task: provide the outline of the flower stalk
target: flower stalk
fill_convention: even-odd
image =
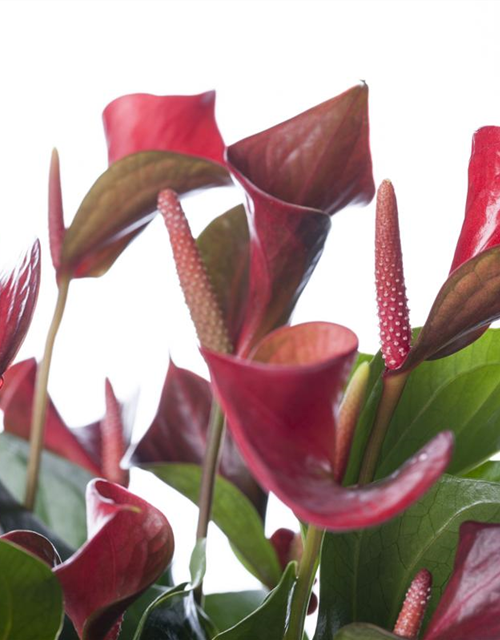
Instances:
[[[40,469],[41,455],[43,447],[45,421],[48,397],[47,393],[50,368],[55,341],[62,319],[66,305],[70,281],[68,276],[60,278],[57,302],[52,320],[47,336],[43,358],[38,369],[35,388],[31,428],[29,462],[28,460],[25,500],[25,508],[33,510],[35,502]]]

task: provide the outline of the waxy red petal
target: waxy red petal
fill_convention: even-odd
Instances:
[[[53,544],[44,536],[33,531],[25,530],[14,530],[0,536],[0,539],[6,540],[28,551],[50,566],[52,568],[60,564],[61,559]]]
[[[107,106],[103,113],[103,119],[108,148],[109,164],[127,155],[141,151],[157,150],[172,151],[204,158],[223,163],[224,143],[215,120],[215,91],[210,91],[199,95],[183,96],[159,96],[147,94],[132,94],[117,98]]]
[[[346,328],[326,323],[309,323],[275,331],[258,346],[254,362],[201,349],[209,367],[217,396],[227,416],[230,429],[241,452],[253,474],[266,489],[272,491],[304,521],[332,530],[345,530],[374,526],[393,517],[419,499],[441,475],[450,461],[453,435],[446,433],[440,434],[389,478],[363,487],[343,488],[334,481],[334,446],[338,407],[345,382],[356,353],[357,337]]]
[[[310,208],[321,210],[330,215],[352,203],[368,203],[375,193],[369,144],[368,101],[368,86],[361,84],[276,126],[240,141],[228,147],[227,156],[231,167],[262,191],[280,200]]]
[[[132,461],[136,463],[174,462],[201,464],[206,450],[208,426],[212,401],[212,392],[208,382],[190,371],[176,366],[171,360],[156,415],[148,430],[139,442],[132,455]],[[225,440],[220,462],[219,473],[238,487],[253,503],[261,514],[268,498],[256,483],[242,459],[229,433]]]
[[[73,556],[54,570],[63,587],[66,611],[81,638],[88,640],[103,640],[129,605],[146,589],[158,579],[171,561],[174,549],[173,533],[167,519],[151,505],[120,486],[101,480],[95,480],[89,484],[87,491],[87,502],[89,541]]]
[[[465,262],[487,249],[500,244],[500,127],[488,126],[480,129],[474,134],[468,176],[469,184],[465,212],[465,219],[457,245],[451,269],[452,272]]]
[[[465,522],[460,529],[460,537],[453,572],[425,634],[424,640],[497,640],[500,636],[500,525]]]
[[[124,428],[121,416],[121,408],[117,402],[109,382],[106,382],[106,397],[107,411],[102,421],[74,429],[68,428],[49,397],[47,407],[44,440],[44,448],[86,469],[94,475],[119,480],[126,485],[128,473],[119,467],[119,463],[125,452],[129,437]],[[0,392],[0,407],[4,413],[4,431],[29,441],[31,428],[31,417],[37,369],[37,364],[33,358],[16,364],[7,371],[4,377],[5,383]]]
[[[370,201],[374,193],[370,151],[367,101],[368,93],[366,85],[359,85],[338,96],[270,129],[245,139],[229,147],[227,153],[229,168],[247,193],[247,208],[250,236],[250,276],[246,315],[236,349],[239,354],[246,355],[259,340],[273,329],[287,322],[296,302],[318,262],[330,227],[328,216],[353,203],[364,203]]]
[[[37,301],[40,279],[40,246],[38,239],[24,257],[15,270],[0,277],[0,377],[4,373],[16,355],[28,331]]]

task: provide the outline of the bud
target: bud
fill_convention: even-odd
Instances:
[[[127,486],[129,477],[128,471],[121,468],[120,464],[123,457],[125,455],[126,445],[124,438],[123,425],[121,409],[113,390],[110,381],[106,378],[105,389],[106,409],[105,416],[101,423],[101,440],[102,462],[102,470],[104,476],[108,481]]]

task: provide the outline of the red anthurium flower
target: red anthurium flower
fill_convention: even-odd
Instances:
[[[405,292],[395,194],[392,186],[387,180],[380,186],[377,206],[377,227],[376,250],[377,287],[382,348],[388,370],[410,371],[425,359],[444,357],[462,348],[479,338],[493,320],[500,317],[500,127],[485,127],[474,133],[469,169],[469,186],[464,221],[449,276],[439,292],[427,319],[413,347],[409,349],[409,323]]]
[[[89,538],[86,544],[61,565],[56,551],[48,540],[39,534],[29,531],[19,531],[11,532],[2,537],[36,555],[52,567],[63,588],[66,613],[71,619],[80,638],[87,640],[113,640],[118,637],[121,617],[131,603],[161,576],[170,563],[174,552],[173,532],[166,517],[150,504],[121,487],[103,480],[94,480],[87,486],[87,517]]]
[[[424,636],[424,640],[497,640],[500,636],[500,525],[466,522],[460,527],[460,537],[453,572]]]
[[[210,91],[198,95],[182,96],[159,96],[147,94],[136,94],[126,95],[116,99],[107,106],[103,113],[104,127],[108,146],[109,162],[111,164],[123,157],[141,151],[160,150],[177,152],[201,157],[222,163],[225,146],[215,120],[215,91]]]
[[[28,331],[37,301],[40,279],[40,246],[37,240],[31,250],[25,256],[16,269],[10,273],[3,274],[0,278],[0,377],[4,373],[15,357]]]
[[[246,192],[250,234],[250,277],[246,316],[237,347],[238,354],[247,354],[260,338],[279,325],[286,323],[295,304],[321,254],[330,226],[329,216],[352,203],[368,203],[374,194],[370,152],[367,102],[368,92],[366,85],[360,85],[285,122],[230,146],[227,151],[229,167]]]
[[[124,455],[130,439],[130,429],[124,427],[121,407],[117,401],[110,383],[106,380],[106,414],[101,421],[79,428],[71,429],[65,424],[50,398],[47,406],[44,445],[46,449],[83,467],[93,474],[126,485],[128,481],[128,472],[120,467],[120,462]],[[4,413],[4,428],[7,433],[29,440],[31,427],[31,415],[37,368],[35,358],[18,363],[9,369],[5,375],[5,384],[0,393],[0,407]]]
[[[207,432],[212,401],[212,393],[210,385],[206,380],[187,370],[176,366],[171,360],[156,414],[149,428],[134,450],[132,460],[137,463],[174,462],[201,464],[205,453],[207,442]],[[242,459],[230,434],[225,439],[220,462],[219,473],[238,487],[253,503],[260,513],[264,512],[267,501],[267,496],[256,483]]]
[[[227,417],[232,434],[249,467],[262,486],[272,491],[304,521],[329,530],[345,530],[374,526],[393,517],[419,499],[446,469],[451,457],[452,434],[441,433],[389,478],[366,486],[345,488],[336,481],[334,467],[339,403],[345,383],[357,349],[357,338],[349,329],[336,325],[318,322],[279,329],[265,338],[254,351],[251,361],[202,349],[210,370],[216,394]]]

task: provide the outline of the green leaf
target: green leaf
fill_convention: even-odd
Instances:
[[[219,593],[207,595],[205,599],[205,610],[208,615],[220,632],[222,632],[234,626],[253,612],[261,605],[268,592],[265,590],[248,590],[250,591]]]
[[[202,583],[206,570],[206,537],[197,541],[192,553],[189,566],[191,579],[191,587],[194,588],[198,587]]]
[[[92,476],[81,468],[51,453],[43,451],[39,484],[34,514],[69,545],[74,548],[79,548],[86,540],[86,516],[85,493],[86,487]],[[0,437],[0,480],[18,501],[22,501],[24,497],[27,462],[29,453],[29,443],[12,435],[3,433]]]
[[[133,640],[158,640],[161,636],[163,640],[208,640],[214,636],[214,630],[212,624],[195,603],[192,589],[183,590],[186,585],[181,585],[172,589],[155,600],[146,610],[134,636]]]
[[[500,482],[500,461],[488,461],[483,464],[470,471],[463,476],[467,478],[491,482]]]
[[[126,611],[122,622],[119,639],[122,640],[132,640],[147,609],[155,600],[170,590],[166,588],[155,584],[145,591],[142,596],[135,601]]]
[[[393,638],[395,639],[400,637],[372,625],[366,624],[352,624],[345,627],[335,636],[334,640],[381,640]]]
[[[416,573],[422,568],[427,568],[433,575],[433,588],[427,619],[435,608],[452,570],[460,524],[466,520],[500,523],[500,485],[445,475],[424,498],[399,517],[380,527],[347,534],[326,534],[323,547],[321,563],[319,622],[315,640],[329,640],[343,625],[356,621],[370,622],[389,629],[393,628],[408,588]]]
[[[239,205],[213,220],[199,236],[197,242],[202,258],[206,266],[232,340],[235,341],[242,323],[248,291],[249,259],[250,241],[246,214],[243,205]]]
[[[244,560],[245,566],[264,584],[271,587],[277,584],[280,578],[281,572],[275,550],[265,536],[262,522],[256,510],[247,498],[232,484],[218,475],[215,485],[214,498],[212,510],[212,519],[228,538],[237,551],[237,556]],[[201,470],[199,466],[190,464],[157,464],[144,467],[197,505],[201,479]]]
[[[127,156],[114,163],[99,177],[85,197],[64,237],[61,253],[60,270],[76,277],[99,276],[106,272],[131,240],[150,222],[156,209],[158,192],[169,187],[181,195],[200,188],[231,184],[229,173],[220,165],[205,159],[172,152],[146,151]]]
[[[36,557],[16,546],[0,539],[0,638],[14,640],[55,640],[58,636],[63,622],[63,604],[62,591],[57,579],[48,566]]]
[[[456,441],[453,459],[447,472],[461,475],[476,467],[500,450],[500,406],[498,402],[500,391],[500,329],[490,329],[478,340],[467,348],[442,360],[422,363],[410,376],[389,428],[382,450],[376,477],[380,478],[389,475],[440,431],[450,430],[454,432]]]
[[[285,632],[288,620],[288,611],[292,592],[296,579],[296,565],[293,561],[288,566],[283,575],[279,584],[267,597],[260,607],[249,616],[245,618],[235,626],[217,635],[215,640],[255,640],[259,639],[272,640],[282,640]]]

